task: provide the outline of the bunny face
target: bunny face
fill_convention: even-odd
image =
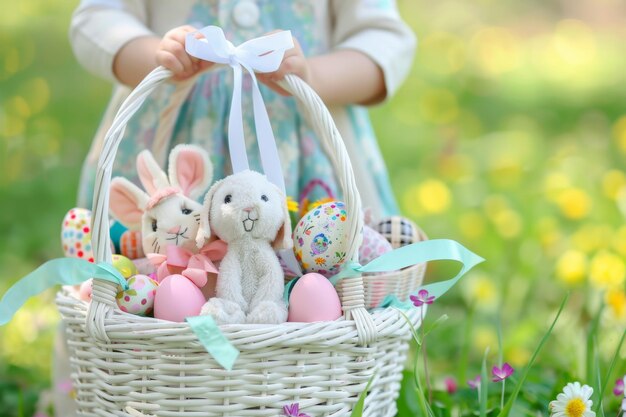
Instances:
[[[238,241],[251,239],[271,242],[275,248],[290,248],[290,227],[285,198],[278,188],[267,180],[265,176],[253,171],[243,171],[217,182],[209,191],[206,196],[202,212],[203,231],[206,237],[210,236],[211,231],[221,239],[230,244]]]
[[[142,151],[137,158],[137,170],[145,192],[125,178],[116,178],[111,182],[110,205],[113,215],[128,228],[135,229],[141,228],[144,253],[165,253],[167,245],[180,246],[195,252],[196,248],[194,240],[199,228],[201,204],[194,200],[204,192],[211,182],[213,168],[206,153],[201,148],[190,145],[178,145],[170,152],[168,175],[162,170],[149,151]]]
[[[202,205],[195,201],[178,194],[174,194],[161,200],[158,204],[144,213],[142,217],[142,241],[144,249],[148,248],[151,253],[163,253],[167,245],[174,245],[182,247],[191,251],[195,251],[195,239],[200,223],[200,213]]]

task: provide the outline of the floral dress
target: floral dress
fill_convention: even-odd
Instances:
[[[123,176],[138,183],[135,164],[136,156],[142,149],[150,149],[161,164],[165,165],[169,150],[179,143],[189,143],[201,146],[208,151],[214,167],[214,179],[222,178],[232,172],[228,150],[228,121],[233,84],[232,70],[226,66],[208,72],[200,76],[181,107],[169,142],[155,143],[154,138],[161,111],[166,107],[175,88],[173,84],[164,84],[157,89],[128,123],[124,139],[119,148],[114,166],[113,176]],[[196,1],[188,10],[185,21],[180,23],[199,27],[213,25],[222,27],[227,38],[235,45],[278,28],[290,29],[300,44],[305,56],[315,56],[329,51],[330,37],[320,27],[319,7],[309,1],[243,0],[239,1]],[[337,198],[341,198],[331,165],[316,136],[307,123],[294,98],[280,96],[261,84],[261,89],[277,143],[288,196],[297,200],[309,182],[322,180]],[[379,216],[395,214],[397,210],[396,201],[392,193],[386,170],[366,109],[357,105],[341,108],[342,123],[338,123],[344,137],[349,135],[353,143],[347,145],[364,201],[364,205],[372,207]],[[251,79],[246,74],[243,85],[243,99],[244,129],[248,158],[252,169],[262,172],[255,134],[251,98]],[[91,205],[95,172],[95,152],[102,144],[95,142],[91,156],[84,165],[79,194],[79,205],[87,208]],[[323,188],[314,187],[311,195],[307,196],[310,202],[327,196]],[[241,14],[242,4],[257,8],[255,13]],[[375,7],[392,8],[390,2],[378,2]],[[255,25],[248,24],[256,17]]]

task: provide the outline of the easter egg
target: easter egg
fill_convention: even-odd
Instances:
[[[412,220],[399,216],[393,216],[381,220],[375,228],[375,230],[387,239],[391,244],[394,249],[427,239],[426,237],[419,227]]]
[[[112,266],[118,270],[122,275],[127,280],[138,273],[137,269],[135,265],[131,260],[124,256],[115,254],[112,257],[112,263],[111,261]]]
[[[145,255],[143,250],[142,241],[142,236],[141,231],[135,230],[127,230],[121,235],[120,242],[120,253],[130,259],[134,259],[143,258]]]
[[[322,275],[315,273],[310,273],[304,275],[296,282],[291,291],[289,298],[289,307],[288,322],[297,322],[333,321],[341,317],[342,313],[341,303],[338,295],[334,287],[328,279]]]
[[[348,240],[346,235],[347,229],[346,223],[347,217],[346,207],[343,202],[333,201],[318,206],[307,213],[298,223],[293,231],[294,249],[295,255],[305,272],[316,272],[325,276],[329,277],[337,273],[346,259]]]
[[[145,275],[136,275],[128,278],[128,290],[118,292],[116,299],[118,306],[122,311],[138,315],[147,315],[152,312],[154,305],[156,291],[158,287],[158,283]]]
[[[190,280],[182,275],[176,274],[165,277],[159,285],[155,295],[154,306],[154,318],[176,322],[183,322],[185,318],[199,315],[202,307],[205,304],[206,300],[201,290]]]
[[[93,281],[94,280],[90,279],[81,284],[78,291],[79,298],[83,301],[90,302],[92,298],[92,291]]]
[[[362,265],[365,265],[383,254],[393,250],[391,243],[382,235],[367,225],[364,225],[363,230],[363,240],[359,250],[359,260]]]
[[[88,260],[90,262],[94,262],[94,257],[91,242],[91,211],[83,208],[72,208],[64,217],[61,229],[61,240],[64,256]]]

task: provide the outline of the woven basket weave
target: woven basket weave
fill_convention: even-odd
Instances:
[[[303,323],[286,323],[279,325],[236,325],[220,326],[221,331],[241,353],[231,371],[223,369],[204,349],[188,325],[123,313],[115,303],[116,284],[94,279],[92,302],[88,305],[62,290],[56,298],[66,329],[79,416],[118,417],[158,416],[163,417],[209,417],[282,416],[282,406],[297,402],[301,411],[313,416],[349,416],[353,406],[369,380],[374,377],[363,415],[373,417],[395,416],[397,398],[410,336],[409,326],[399,312],[393,309],[366,310],[364,280],[360,277],[341,280],[338,284],[345,316],[333,322]],[[118,112],[106,137],[97,172],[94,202],[92,239],[97,262],[111,262],[108,228],[108,203],[112,164],[126,124],[152,91],[172,75],[169,71],[158,67],[131,93]],[[328,111],[316,94],[297,77],[288,76],[283,85],[295,96],[306,111],[335,169],[348,211],[349,258],[357,252],[361,227],[360,202],[349,160],[341,138]],[[407,314],[416,327],[420,321],[420,311],[416,309]]]

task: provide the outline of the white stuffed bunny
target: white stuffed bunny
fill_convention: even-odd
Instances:
[[[287,309],[283,300],[284,282],[284,275],[276,254],[275,250],[291,248],[292,244],[290,229],[290,222],[284,194],[262,174],[247,170],[232,175],[214,184],[206,195],[202,211],[202,222],[198,237],[198,246],[202,246],[212,233],[228,244],[228,250],[220,265],[217,283],[216,296],[208,301],[202,308],[201,314],[210,315],[220,324],[251,323],[279,324],[287,320]]]
[[[140,180],[146,192],[125,178],[117,177],[112,180],[110,192],[110,205],[112,213],[125,227],[136,230],[141,228],[144,253],[156,253],[165,254],[167,245],[176,245],[197,253],[195,239],[199,227],[201,204],[195,200],[204,193],[211,183],[213,171],[208,155],[202,148],[192,145],[178,145],[170,153],[168,166],[169,178],[156,162],[150,151],[144,150],[137,156],[137,168]]]

